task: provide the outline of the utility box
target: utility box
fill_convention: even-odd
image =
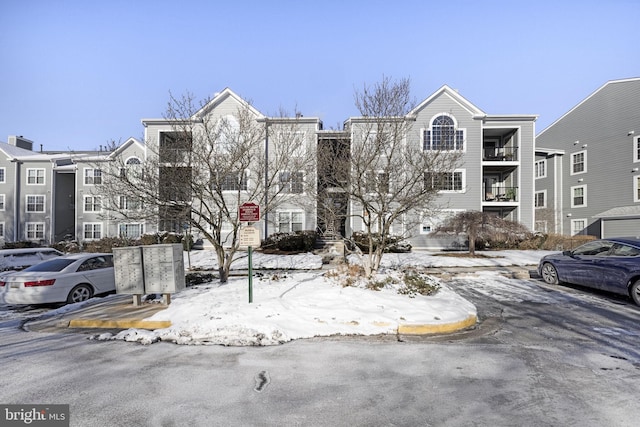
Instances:
[[[118,247],[112,249],[114,257],[114,269],[116,292],[120,294],[145,294],[145,285],[143,273],[143,265],[142,252],[139,247]]]
[[[183,249],[182,244],[161,244],[157,245],[142,246],[142,251],[145,291],[148,294],[154,293],[161,294],[166,294],[175,293],[185,288],[185,275]]]

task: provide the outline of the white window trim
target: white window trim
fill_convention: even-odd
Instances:
[[[580,185],[576,186],[572,186],[570,191],[571,207],[574,208],[583,207],[587,207],[587,185]],[[583,191],[583,204],[579,205],[574,204],[574,190],[582,187]]]
[[[458,194],[466,193],[466,169],[456,169],[450,172],[441,172],[444,173],[449,173],[453,174],[457,172],[461,172],[461,189],[459,190],[438,190],[437,194],[451,194],[460,193]]]
[[[37,240],[44,240],[46,233],[45,223],[43,222],[26,222],[25,225],[25,239],[30,241]],[[42,238],[34,237],[29,237],[29,226],[34,226],[34,228],[38,228],[36,227],[40,225],[42,226]]]
[[[306,220],[305,211],[300,209],[281,209],[276,211],[276,228],[279,232],[279,227],[280,223],[279,216],[282,213],[289,213],[291,218],[292,217],[294,213],[298,213],[302,215],[302,221],[301,230],[305,230],[306,228]],[[291,226],[292,222],[290,218],[290,222],[289,225]]]
[[[33,186],[41,186],[46,184],[46,169],[44,168],[27,168],[26,171],[26,185]],[[36,171],[36,182],[34,183],[30,183],[29,180],[29,172],[32,171]],[[38,176],[37,171],[41,171],[43,172],[42,177],[42,183],[38,183],[37,180],[38,180]]]
[[[534,203],[535,209],[542,209],[547,207],[547,190],[545,189],[546,190],[535,191],[534,193],[534,197],[536,197],[538,193],[539,194],[543,194],[543,200],[544,202],[542,206],[535,206],[536,199],[534,199]]]
[[[121,227],[124,226],[133,226],[135,225],[140,227],[140,232],[138,236],[135,237],[141,237],[144,233],[145,227],[145,223],[143,222],[123,222],[117,224],[117,232],[119,237],[121,236],[120,231]]]
[[[570,175],[578,175],[582,174],[587,173],[588,169],[587,168],[587,153],[586,149],[575,153],[572,153],[570,157]],[[574,172],[574,158],[579,154],[584,154],[584,170],[579,172]]]
[[[302,196],[306,195],[305,187],[306,180],[307,178],[305,172],[301,170],[294,171],[288,170],[279,170],[278,173],[278,190],[279,194],[284,195],[297,195]],[[282,173],[288,173],[292,174],[301,173],[302,175],[302,192],[283,191],[282,185],[283,181],[279,180]],[[290,189],[293,183],[288,182]]]
[[[585,218],[577,218],[571,220],[571,236],[580,235],[579,233],[575,233],[574,231],[575,229],[574,224],[577,222],[582,222],[584,223],[584,227],[583,230],[586,230],[588,226],[587,219]]]
[[[0,211],[5,211],[6,207],[6,198],[5,194],[0,194]]]
[[[86,241],[97,240],[102,239],[100,238],[104,237],[103,230],[103,224],[100,222],[85,222],[83,223],[82,232],[82,240]],[[86,236],[86,232],[85,227],[87,226],[91,226],[92,228],[91,232],[93,237],[94,231],[93,227],[97,225],[98,225],[99,229],[100,237],[95,237],[87,238]]]
[[[221,188],[222,193],[227,193],[227,194],[231,193],[231,194],[239,192],[248,192],[251,187],[250,184],[250,173],[249,169],[247,169],[243,172],[243,176],[246,181],[246,189],[239,188],[241,189],[239,190],[226,190]]]
[[[26,195],[25,196],[25,206],[24,208],[26,213],[42,213],[46,212],[46,195],[32,194],[28,194]],[[29,197],[42,197],[43,201],[42,206],[43,204],[43,210],[41,211],[35,211],[29,210],[29,203],[28,201]]]
[[[535,179],[547,178],[547,159],[542,159],[535,162],[534,167]],[[538,164],[542,164],[544,169],[544,173],[542,175],[538,175]]]
[[[0,167],[0,171],[2,171],[3,172],[1,176],[0,184],[2,184],[6,183],[6,168],[4,167]]]
[[[640,198],[638,194],[640,187],[640,175],[636,175],[634,176],[633,177],[633,192],[634,202],[640,202]]]
[[[92,175],[90,176],[94,182],[95,180],[95,171],[98,170],[102,171],[102,169],[100,168],[84,168],[83,171],[83,175],[82,177],[84,186],[94,186],[97,184],[93,183],[87,183],[87,177],[88,179],[87,172],[89,171],[93,171]],[[103,175],[101,173],[101,180],[103,179]],[[98,184],[96,185],[100,185],[102,184]]]
[[[634,159],[634,163],[640,162],[640,152],[639,154],[640,148],[640,136],[635,136],[633,139],[633,146],[632,144],[633,149],[633,153],[632,158]]]
[[[83,212],[86,213],[98,213],[102,212],[102,196],[90,195],[84,195],[83,198]],[[92,205],[95,205],[95,199],[99,200],[100,209],[98,210],[87,210],[86,207],[86,203],[88,198],[90,198],[94,199]]]

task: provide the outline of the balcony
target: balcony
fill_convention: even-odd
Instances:
[[[497,187],[485,193],[484,200],[485,202],[496,203],[513,203],[518,202],[518,187]]]
[[[518,161],[518,147],[503,146],[505,147],[492,147],[483,149],[483,160],[486,161],[498,162],[511,161]]]

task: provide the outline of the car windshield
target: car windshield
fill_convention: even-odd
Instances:
[[[50,260],[49,260],[36,264],[25,269],[23,271],[48,272],[57,272],[62,270],[77,260],[73,259],[65,258],[55,258]]]

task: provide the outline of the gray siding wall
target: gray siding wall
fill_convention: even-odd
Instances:
[[[640,132],[640,109],[637,104],[640,97],[640,79],[609,82],[540,134],[536,140],[537,146],[565,150],[562,162],[562,228],[565,234],[571,234],[571,220],[576,219],[587,219],[588,233],[598,236],[600,228],[599,220],[592,217],[613,207],[638,205],[634,199],[633,168],[638,167],[639,163],[634,161],[633,136],[628,135],[629,131]],[[586,207],[571,207],[572,198],[571,187],[585,184],[587,203]],[[583,150],[586,154],[586,173],[571,175],[572,155]]]

